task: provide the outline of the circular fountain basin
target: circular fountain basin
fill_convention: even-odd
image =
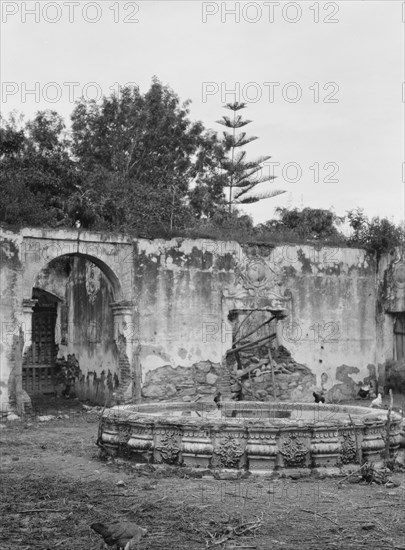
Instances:
[[[282,468],[336,467],[351,464],[359,464],[364,460],[371,462],[380,462],[385,451],[387,432],[387,411],[363,407],[300,403],[230,402],[222,402],[219,410],[214,402],[182,403],[173,402],[118,406],[105,411],[100,421],[98,445],[111,454],[124,457],[140,463],[150,463],[180,465],[203,468],[248,470],[252,472],[268,472]],[[391,413],[389,447],[392,456],[398,448],[401,440],[400,426],[401,418],[397,413]]]

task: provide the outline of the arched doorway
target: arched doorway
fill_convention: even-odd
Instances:
[[[133,311],[130,302],[124,301],[119,280],[111,268],[97,258],[84,254],[74,253],[56,257],[40,270],[35,279],[31,297],[24,301],[25,324],[26,330],[23,367],[23,387],[29,395],[51,393],[60,390],[61,379],[58,375],[62,365],[76,364],[78,368],[76,387],[77,396],[101,404],[114,394],[127,395],[132,394],[132,342],[128,337],[128,327],[133,331]]]

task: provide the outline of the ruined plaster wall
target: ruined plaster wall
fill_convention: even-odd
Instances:
[[[1,276],[1,323],[23,323],[22,300],[30,297],[38,272],[60,253],[77,252],[94,256],[115,274],[114,294],[110,286],[111,279],[101,274],[94,303],[89,302],[89,289],[85,281],[86,261],[79,262],[73,285],[68,292],[68,299],[73,305],[71,322],[77,325],[68,351],[79,355],[80,363],[90,370],[108,369],[113,360],[109,345],[113,336],[113,317],[107,304],[124,300],[132,314],[132,325],[125,328],[125,341],[131,340],[142,370],[142,382],[149,399],[157,392],[160,396],[159,384],[165,388],[175,376],[173,397],[189,398],[187,387],[194,386],[199,394],[211,394],[218,388],[223,374],[220,365],[226,351],[232,345],[231,326],[227,319],[227,309],[233,301],[224,301],[224,292],[242,290],[247,296],[252,289],[246,289],[238,274],[252,263],[264,264],[269,274],[269,288],[277,294],[290,293],[291,299],[287,304],[290,316],[279,329],[279,342],[289,349],[296,361],[306,365],[316,377],[316,385],[320,388],[322,375],[325,389],[336,392],[337,397],[352,396],[358,384],[369,376],[392,347],[392,331],[382,312],[376,322],[380,298],[377,282],[375,261],[363,250],[295,245],[287,246],[241,246],[235,242],[217,242],[201,239],[133,240],[95,233],[78,234],[74,231],[25,230],[20,233],[3,233]],[[7,385],[14,365],[10,346],[5,346],[3,336],[1,354],[2,382]],[[101,332],[90,346],[88,340],[88,323],[94,321],[94,315],[100,318]],[[380,280],[391,259],[385,267],[380,261]],[[133,355],[127,354],[132,369],[134,364]],[[8,399],[8,390],[4,389],[2,399]],[[39,245],[39,252],[30,248]],[[22,254],[23,241],[27,246]],[[266,291],[261,298],[266,299]]]
[[[21,329],[23,321],[22,310],[22,280],[21,276],[22,270],[20,251],[21,238],[12,232],[2,231],[0,238],[0,326],[1,330],[0,347],[0,395],[1,413],[6,412],[11,405],[16,406],[21,397],[21,375],[17,369],[18,362],[16,354],[21,352]]]
[[[52,261],[38,273],[34,283],[34,287],[45,291],[57,297],[60,301],[64,301],[66,296],[66,287],[71,269],[71,260],[67,257],[63,257]]]
[[[58,297],[60,305],[76,301],[76,317],[73,307],[67,321],[72,330],[65,345],[60,346],[59,356],[75,353],[80,360],[82,372],[95,372],[94,379],[98,385],[103,369],[107,377],[109,369],[116,372],[118,364],[114,339],[113,315],[109,304],[117,300],[130,298],[132,290],[132,246],[125,238],[86,233],[80,241],[78,231],[26,229],[19,231],[10,231],[0,228],[0,237],[0,402],[1,410],[6,411],[18,407],[24,397],[22,390],[22,356],[30,346],[32,309],[34,304],[22,305],[30,301],[34,287],[44,290]],[[83,258],[76,283],[64,272],[62,257],[77,251],[94,258],[119,276],[123,292],[116,286],[113,294],[109,278],[96,267],[96,276],[100,275],[99,287],[96,298],[90,306],[82,305],[88,298],[83,277],[84,264],[89,264]],[[56,333],[56,342],[61,345],[61,319],[58,314]],[[67,287],[72,288],[72,281],[76,291],[65,292]]]
[[[279,341],[290,350],[295,360],[308,366],[317,378],[317,387],[321,387],[323,373],[324,388],[328,393],[330,399],[336,400],[355,396],[358,388],[356,384],[376,374],[377,336],[375,318],[376,307],[375,274],[376,265],[373,257],[363,250],[347,248],[333,248],[325,247],[318,250],[312,246],[296,246],[278,247],[271,256],[271,262],[274,268],[280,270],[282,286],[291,290],[292,299],[289,308],[289,317],[282,324]]]
[[[318,249],[308,246],[295,245],[272,248],[268,246],[241,246],[236,243],[215,243],[211,241],[178,239],[170,241],[138,241],[134,257],[135,280],[140,320],[139,332],[143,383],[149,383],[148,372],[166,366],[193,366],[203,359],[219,364],[225,351],[231,346],[231,328],[224,314],[222,292],[235,283],[235,267],[252,263],[265,264],[270,270],[273,288],[281,295],[288,289],[292,295],[288,306],[290,317],[279,326],[279,342],[290,350],[295,360],[308,366],[316,377],[316,387],[321,387],[322,374],[325,390],[332,390],[336,399],[354,396],[358,383],[375,374],[376,362],[376,322],[375,261],[365,251],[346,248],[328,248]]]
[[[206,241],[177,239],[170,241],[137,241],[134,250],[134,267],[136,291],[135,303],[139,312],[139,337],[141,345],[140,358],[143,368],[143,380],[149,370],[169,364],[173,366],[190,366],[202,360],[220,363],[222,356],[221,329],[221,289],[232,283],[234,258],[232,252],[214,254]],[[213,335],[207,338],[206,331]]]
[[[385,380],[385,365],[386,361],[396,360],[396,345],[394,331],[395,318],[397,314],[405,312],[405,265],[403,259],[403,250],[398,248],[384,255],[379,259],[377,275],[377,305],[376,320],[378,340],[377,349],[377,361],[379,373],[379,379],[382,386]]]
[[[58,357],[66,356],[66,350],[62,344],[64,341],[66,333],[66,328],[64,325],[64,316],[61,311],[66,307],[66,290],[72,265],[72,260],[66,256],[52,261],[38,273],[34,283],[34,288],[42,290],[49,293],[58,298],[57,309],[57,314],[55,326],[55,342],[58,347]]]
[[[75,354],[79,362],[82,373],[94,372],[99,376],[102,371],[114,373],[117,365],[116,348],[114,341],[113,315],[110,305],[113,301],[112,289],[108,280],[100,269],[86,259],[76,256],[73,261],[73,267],[66,287],[66,302],[68,310],[68,333],[66,350],[61,349],[60,354],[64,351]]]
[[[386,313],[397,313],[405,311],[405,273],[404,250],[399,247],[384,255],[379,259],[378,266],[377,280],[378,284],[378,297],[380,301],[382,311]]]
[[[56,323],[56,337],[59,348],[58,358],[74,353],[79,362],[82,373],[86,375],[91,371],[99,376],[102,371],[114,373],[117,365],[116,348],[114,341],[113,315],[110,305],[114,301],[111,285],[107,278],[101,270],[91,262],[83,257],[75,257],[69,256],[59,261],[55,260],[42,269],[36,279],[35,286],[56,296],[61,300]],[[62,307],[67,309],[67,318],[63,319],[61,313]]]

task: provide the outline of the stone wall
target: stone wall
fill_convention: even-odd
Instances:
[[[13,351],[13,339],[23,331],[25,347],[29,345],[32,291],[35,286],[55,295],[68,309],[68,322],[73,326],[66,345],[60,333],[60,353],[75,353],[84,375],[94,372],[96,378],[117,376],[124,399],[209,398],[230,379],[224,360],[226,353],[233,345],[234,327],[228,317],[231,311],[248,311],[259,308],[263,311],[285,310],[287,316],[276,325],[278,343],[287,349],[295,362],[307,369],[278,375],[280,399],[311,400],[312,390],[323,388],[331,401],[354,396],[360,384],[378,376],[379,368],[386,360],[394,359],[393,314],[405,309],[404,287],[400,278],[400,255],[383,257],[378,264],[364,250],[296,245],[273,246],[257,244],[248,245],[199,239],[146,240],[108,234],[60,230],[56,231],[24,229],[20,232],[1,231],[1,263],[0,267],[2,336],[0,346],[1,374],[0,382],[1,400],[7,405],[10,400],[10,382],[18,395],[21,382]],[[264,375],[262,391],[271,397],[272,389]],[[62,258],[69,259],[71,272],[64,271]],[[60,309],[58,323],[67,317]],[[260,384],[260,373],[255,383]]]
[[[326,248],[318,249],[307,246],[295,246],[284,249],[280,266],[284,284],[291,290],[292,298],[289,309],[289,316],[283,323],[281,342],[287,347],[298,362],[307,365],[317,377],[317,387],[321,388],[321,377],[329,400],[336,401],[342,398],[354,397],[358,384],[366,381],[371,373],[369,369],[376,365],[377,342],[375,273],[376,269],[375,260],[363,250],[344,248]],[[288,258],[291,262],[286,262],[284,258]]]
[[[23,328],[22,303],[22,287],[20,274],[23,268],[19,252],[22,239],[20,236],[8,231],[3,231],[0,238],[0,318],[1,328],[0,351],[0,396],[1,412],[7,409],[9,403],[16,406],[21,395],[21,375],[18,371],[19,363],[16,356],[21,345],[20,339]]]
[[[1,328],[0,351],[0,401],[2,410],[6,411],[11,407],[21,408],[24,393],[22,389],[22,355],[27,356],[31,346],[33,309],[35,305],[33,298],[34,289],[42,290],[57,298],[58,304],[55,339],[59,350],[59,359],[74,352],[80,364],[82,377],[78,384],[81,393],[96,394],[105,381],[119,374],[118,352],[116,342],[121,331],[124,314],[115,319],[112,304],[130,303],[133,289],[132,280],[132,267],[121,260],[131,254],[132,246],[122,237],[98,234],[94,235],[89,239],[75,231],[52,231],[25,229],[20,232],[0,231],[0,323]],[[15,355],[16,339],[20,339],[21,354]],[[121,379],[119,389],[128,388],[130,381]],[[107,383],[106,390],[111,393]]]
[[[144,401],[167,400],[188,402],[194,400],[199,396],[203,396],[213,398],[218,389],[221,376],[221,367],[219,363],[213,363],[209,361],[201,361],[189,367],[184,367],[178,366],[174,368],[168,365],[149,371],[146,376],[142,389],[142,394]]]
[[[324,388],[334,400],[355,395],[356,387],[375,373],[377,348],[375,261],[363,250],[339,248],[321,248],[294,245],[274,248],[263,245],[241,246],[236,243],[215,243],[211,241],[185,241],[180,239],[175,241],[138,242],[134,255],[134,268],[141,323],[139,330],[143,384],[148,373],[169,363],[173,366],[190,366],[203,359],[219,364],[232,344],[232,326],[228,319],[229,310],[253,306],[267,306],[281,298],[289,316],[278,325],[278,341],[290,350],[295,360],[308,368],[314,382],[305,395],[305,400],[312,399],[312,390],[321,387],[321,376],[324,381]],[[255,270],[264,274],[267,284],[250,284],[246,272]]]
[[[376,279],[377,286],[376,290],[377,296],[376,322],[377,332],[377,353],[376,362],[380,386],[384,388],[385,380],[386,362],[398,359],[395,343],[395,339],[393,336],[395,321],[398,314],[405,312],[405,274],[404,249],[398,248],[389,254],[383,255],[379,261]]]
[[[249,373],[243,377],[239,376],[235,360],[229,357],[227,362],[236,376],[231,387],[233,399],[269,401],[273,400],[294,402],[312,400],[312,394],[316,386],[316,377],[306,365],[298,364],[284,346],[277,347],[273,345],[271,349],[272,363],[270,364],[267,345],[260,345],[246,363]]]

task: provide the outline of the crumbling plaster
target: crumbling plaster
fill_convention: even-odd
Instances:
[[[319,386],[321,373],[326,373],[329,387],[336,383],[336,368],[342,365],[355,366],[358,370],[350,375],[357,382],[369,375],[367,365],[376,363],[376,336],[375,313],[376,304],[374,260],[363,250],[340,248],[317,250],[310,246],[260,247],[243,247],[236,243],[215,243],[199,240],[178,242],[174,250],[172,241],[161,241],[154,250],[150,244],[139,243],[138,252],[139,286],[139,307],[146,315],[140,328],[140,340],[149,344],[142,358],[143,368],[147,371],[169,361],[163,359],[157,363],[151,348],[158,354],[161,347],[170,358],[170,364],[183,366],[195,363],[202,359],[219,362],[231,344],[231,329],[221,304],[224,289],[234,286],[234,271],[237,264],[243,262],[265,264],[269,269],[279,294],[288,289],[293,297],[289,305],[289,317],[279,325],[279,342],[289,348],[296,360],[309,366],[317,374]]]
[[[139,398],[140,386],[154,370],[164,367],[190,367],[204,361],[219,365],[232,343],[232,327],[226,316],[231,308],[276,303],[287,309],[288,317],[278,325],[279,343],[288,348],[296,361],[305,365],[316,375],[316,385],[330,391],[344,384],[343,392],[370,376],[370,365],[376,367],[393,356],[392,314],[386,309],[405,308],[404,290],[399,283],[395,264],[400,256],[384,257],[378,264],[365,250],[301,245],[241,245],[235,242],[222,242],[203,239],[133,239],[120,235],[64,230],[23,229],[19,232],[1,231],[1,312],[2,334],[0,354],[2,402],[8,403],[7,383],[14,367],[10,343],[24,325],[23,301],[31,298],[34,285],[63,298],[63,278],[49,269],[50,261],[61,256],[74,257],[80,265],[95,264],[104,283],[103,298],[99,305],[106,331],[100,338],[117,341],[119,335],[135,379]],[[69,351],[73,351],[79,340],[85,370],[101,369],[101,361],[109,354],[108,364],[113,368],[116,361],[113,350],[95,353],[81,337],[73,338]],[[83,286],[70,306],[84,308],[87,323],[92,314],[85,291],[86,275],[82,273],[73,286]],[[108,333],[110,321],[114,325],[112,334]]]

